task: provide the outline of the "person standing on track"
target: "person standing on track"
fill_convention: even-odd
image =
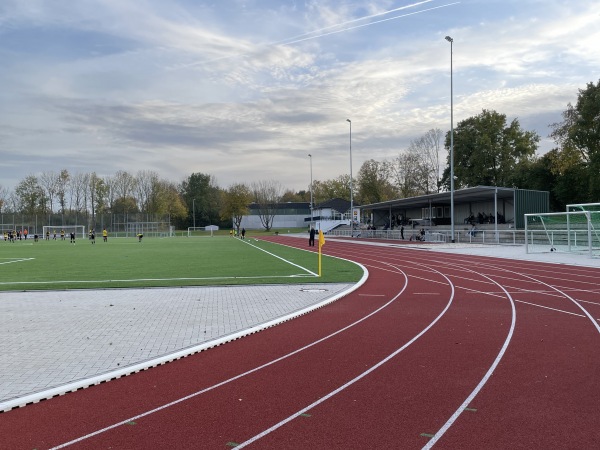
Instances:
[[[312,225],[309,234],[309,246],[314,246],[315,244],[315,234],[316,234],[315,230],[313,226]]]

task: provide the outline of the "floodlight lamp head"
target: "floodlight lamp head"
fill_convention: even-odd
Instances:
[[[446,36],[445,38],[448,42],[453,43],[453,38],[449,36]]]
[[[350,119],[346,119],[347,122],[351,123],[351,120]]]

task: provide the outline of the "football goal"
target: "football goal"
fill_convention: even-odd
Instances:
[[[526,253],[554,252],[570,252],[587,254],[591,257],[598,257],[600,253],[600,211],[583,210],[579,209],[568,212],[537,214],[525,214],[525,221]]]
[[[48,235],[49,239],[53,239],[56,235],[56,239],[60,239],[61,234],[61,230],[64,231],[65,239],[70,239],[70,233],[75,233],[76,238],[80,239],[87,238],[86,226],[82,225],[65,225],[63,226],[43,226],[43,232],[41,238],[45,239]]]
[[[187,232],[188,232],[187,237],[211,237],[214,235],[214,231],[218,231],[219,227],[215,225],[211,225],[203,227],[188,227]]]

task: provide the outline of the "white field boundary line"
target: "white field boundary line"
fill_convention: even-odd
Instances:
[[[1,259],[10,259],[10,261],[6,261],[0,262],[0,265],[4,265],[9,264],[21,262],[31,261],[35,259],[36,258],[18,258],[20,259],[12,258],[0,258]]]
[[[259,247],[253,244],[252,244],[246,240],[239,240],[242,242],[270,255],[285,262],[286,263],[301,269],[310,274],[313,276],[318,277],[318,274],[315,273],[304,267],[294,263],[286,259]],[[290,247],[288,248],[292,248],[294,247]]]
[[[94,280],[66,280],[44,281],[20,281],[0,282],[0,285],[41,285],[64,284],[68,283],[77,284],[103,283],[122,282],[158,281],[195,281],[206,280],[210,281],[225,280],[256,279],[274,279],[285,278],[308,277],[312,277],[311,275],[305,274],[297,274],[293,275],[276,275],[254,276],[242,277],[244,276],[224,277],[190,277],[168,278],[153,278],[131,279]]]
[[[430,267],[427,268],[437,273],[446,279],[451,289],[451,293],[448,302],[445,307],[434,320],[409,341],[386,357],[343,385],[332,391],[311,404],[300,410],[260,433],[241,443],[235,447],[236,449],[245,447],[264,437],[310,410],[341,392],[368,375],[396,356],[415,342],[434,326],[445,314],[453,303],[455,291],[454,286],[450,279],[440,272]],[[405,290],[406,287],[395,297],[398,297]],[[394,267],[392,263],[383,263]],[[401,268],[396,267],[399,271]]]

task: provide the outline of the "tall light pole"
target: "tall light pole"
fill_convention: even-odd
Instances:
[[[313,217],[313,182],[312,161],[312,155],[308,154],[310,161],[310,201],[311,221],[311,225],[312,227]]]
[[[196,226],[195,209],[195,199],[193,199],[193,223],[194,231]]]
[[[350,119],[345,120],[349,123],[349,140],[350,162],[350,225],[351,237],[353,237],[353,191],[352,158],[352,123]]]
[[[450,69],[451,79],[451,94],[450,98],[451,106],[451,125],[450,148],[450,196],[451,232],[451,242],[454,243],[455,241],[454,207],[454,158],[453,137],[454,133],[453,124],[453,38],[449,36],[444,37],[450,44],[451,53],[450,51],[451,61]]]

